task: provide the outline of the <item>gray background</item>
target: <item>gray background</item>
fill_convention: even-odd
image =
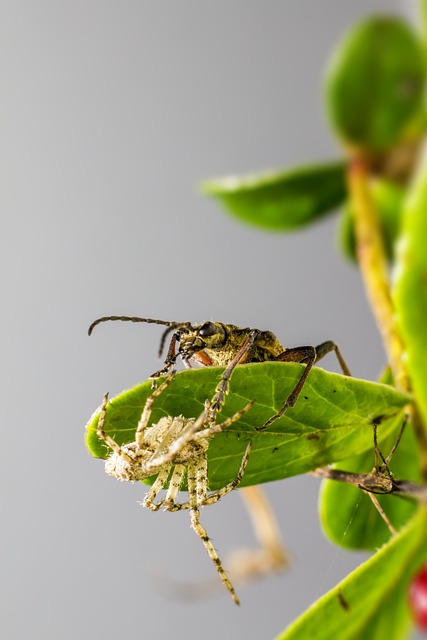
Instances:
[[[108,389],[112,394],[143,380],[157,367],[158,327],[106,324],[89,339],[85,333],[91,320],[103,314],[134,314],[178,320],[214,319],[274,330],[286,345],[316,344],[330,337],[339,343],[355,375],[375,379],[385,358],[356,270],[344,263],[334,249],[335,221],[333,217],[294,235],[274,235],[241,226],[196,192],[201,178],[335,158],[339,152],[326,124],[321,97],[321,74],[332,46],[350,24],[373,11],[408,11],[414,5],[388,1],[199,2],[97,1],[3,1],[1,52],[4,80],[2,142],[4,154],[1,271],[3,277],[2,352],[4,371],[2,410],[3,594],[0,600],[7,608],[5,638],[205,638],[272,638],[302,610],[360,561],[360,555],[337,550],[322,537],[316,515],[318,481],[307,476],[265,486],[293,560],[289,572],[238,589],[243,605],[239,610],[220,586],[214,598],[181,601],[165,596],[159,576],[191,582],[217,580],[203,547],[189,527],[188,514],[152,513],[136,505],[145,492],[142,486],[119,483],[104,475],[102,462],[92,459],[83,445],[84,425]],[[223,557],[236,546],[256,544],[237,492],[203,514],[203,521]],[[333,357],[324,366],[335,368]]]

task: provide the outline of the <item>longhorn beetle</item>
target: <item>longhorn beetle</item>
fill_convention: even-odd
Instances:
[[[191,368],[191,361],[201,366],[227,366],[217,390],[216,400],[210,407],[212,420],[224,401],[224,396],[228,392],[229,380],[233,370],[238,364],[270,361],[302,363],[306,365],[297,383],[277,413],[258,429],[263,429],[269,426],[289,408],[294,406],[313,365],[330,352],[334,351],[344,374],[350,376],[351,374],[337,345],[332,341],[326,341],[317,346],[304,346],[289,348],[284,348],[272,332],[248,328],[241,328],[234,325],[209,321],[198,324],[187,322],[165,321],[156,319],[125,316],[109,316],[99,318],[91,324],[88,331],[89,335],[98,324],[109,321],[123,321],[148,323],[166,326],[160,341],[159,356],[162,355],[166,339],[173,331],[163,368],[149,376],[154,379],[169,373],[179,356],[187,368]]]

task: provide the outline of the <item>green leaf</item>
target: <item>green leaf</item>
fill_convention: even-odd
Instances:
[[[407,365],[410,375],[412,385],[425,425],[427,424],[427,261],[427,153],[425,150],[418,175],[408,195],[403,213],[402,234],[398,244],[398,251],[394,292],[394,299],[398,325],[403,337],[407,354]]]
[[[250,401],[255,399],[256,403],[246,415],[212,440],[208,452],[210,488],[215,489],[221,487],[235,478],[248,441],[252,440],[252,452],[241,486],[271,481],[306,472],[314,468],[348,457],[350,452],[356,454],[372,447],[372,421],[382,415],[381,433],[385,437],[390,428],[386,420],[398,412],[408,401],[408,397],[388,386],[326,372],[317,367],[312,370],[295,406],[266,430],[256,431],[254,427],[260,427],[280,408],[301,375],[304,365],[292,363],[268,362],[238,366],[233,374],[230,391],[218,422],[240,410]],[[155,402],[151,422],[155,423],[164,415],[196,417],[202,412],[205,399],[212,398],[223,368],[207,367],[202,369],[181,371]],[[135,430],[144,404],[151,391],[151,380],[122,393],[112,400],[107,410],[105,429],[119,444],[135,441]],[[106,457],[110,450],[96,437],[97,417],[96,412],[87,426],[86,444],[95,457]]]
[[[201,185],[202,192],[219,200],[230,212],[243,221],[266,229],[288,231],[302,226],[332,211],[342,203],[346,196],[345,164],[341,162],[309,167],[303,167],[289,171],[280,171],[236,177],[232,176],[206,181]]]
[[[319,508],[322,527],[329,539],[336,544],[349,548],[374,550],[386,542],[390,537],[390,532],[369,497],[357,487],[332,480],[326,480],[322,482]],[[404,434],[390,463],[391,472],[396,480],[402,479],[420,481],[419,464],[419,453],[411,425],[407,425]],[[378,500],[393,525],[397,529],[401,528],[413,514],[416,508],[415,502],[405,500],[397,496],[387,495],[376,495]],[[374,451],[373,449],[333,465],[342,470],[358,473],[369,473],[374,467]],[[401,416],[393,419],[395,428],[382,444],[383,455],[386,457],[392,448],[402,424]]]
[[[389,148],[397,142],[418,118],[422,105],[425,76],[424,52],[418,38],[405,22],[395,17],[371,17],[352,29],[336,49],[327,74],[325,86],[327,106],[331,121],[338,135],[344,142],[373,152],[382,151]]]
[[[394,257],[395,245],[401,226],[402,209],[405,192],[403,188],[395,184],[382,180],[377,180],[371,184],[371,193],[378,213],[383,234],[383,237],[388,258],[392,261]],[[353,262],[357,262],[354,223],[354,216],[351,209],[351,204],[349,201],[345,206],[340,221],[338,231],[338,242],[343,254]]]
[[[280,635],[276,640],[329,640],[334,637],[343,640],[353,640],[365,638],[371,640],[401,640],[407,637],[410,625],[410,615],[407,603],[408,586],[418,567],[427,560],[426,532],[427,528],[427,513],[425,509],[419,509],[418,513],[404,529],[371,558],[315,603]]]

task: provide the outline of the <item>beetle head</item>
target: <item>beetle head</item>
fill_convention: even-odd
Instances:
[[[222,324],[209,321],[196,325],[186,324],[179,327],[175,333],[176,339],[179,343],[178,353],[183,360],[189,360],[197,352],[205,350],[213,350],[220,349],[224,344],[226,340],[226,333]]]

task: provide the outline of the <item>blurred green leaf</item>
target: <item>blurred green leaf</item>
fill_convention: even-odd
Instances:
[[[262,426],[280,408],[301,375],[304,364],[267,362],[238,366],[233,374],[230,393],[218,421],[232,415],[254,398],[257,402],[246,415],[211,441],[208,452],[210,488],[217,489],[235,478],[248,441],[253,440],[251,455],[241,486],[261,483],[284,478],[309,471],[316,467],[331,463],[372,448],[372,421],[382,415],[381,434],[384,438],[391,428],[386,419],[396,414],[408,401],[408,397],[388,386],[327,372],[317,367],[312,370],[295,406],[265,430],[255,432],[254,427]],[[198,417],[202,411],[205,400],[212,397],[223,368],[207,367],[202,369],[181,371],[155,402],[150,423],[156,423],[164,415]],[[108,408],[104,428],[120,445],[134,441],[136,428],[144,404],[151,391],[151,380],[113,397]],[[110,449],[96,437],[98,416],[96,412],[87,425],[86,444],[94,457],[107,457]]]
[[[332,480],[322,481],[319,509],[322,529],[332,542],[347,548],[373,550],[378,548],[390,538],[390,532],[369,497],[357,487]],[[407,425],[404,434],[390,463],[390,468],[395,479],[420,480],[419,463],[419,453],[411,426]],[[378,500],[394,527],[399,530],[415,512],[416,503],[391,495],[376,495]],[[357,473],[369,473],[374,467],[374,450],[373,449],[333,465],[342,470]],[[386,457],[393,447],[402,424],[402,420],[400,416],[394,419],[395,428],[382,444],[382,454]]]
[[[424,424],[427,425],[427,272],[427,150],[424,154],[418,174],[408,194],[403,212],[402,225],[402,232],[398,245],[398,251],[395,278],[394,299],[398,324],[406,346],[407,358],[407,365],[418,404],[424,420]]]
[[[412,125],[412,121],[418,119],[423,97],[425,76],[425,63],[423,49],[416,35],[404,21],[393,17],[370,17],[351,30],[336,49],[327,74],[325,86],[327,108],[332,123],[340,139],[352,146],[361,147],[372,152],[382,151],[393,146]]]
[[[330,640],[335,637],[344,640],[368,639],[373,640],[402,640],[407,637],[411,622],[407,601],[408,586],[416,570],[427,558],[427,548],[425,535],[427,527],[427,513],[425,509],[419,509],[417,514],[403,530],[375,554],[315,603],[280,635],[276,640]]]
[[[377,180],[371,184],[371,193],[378,212],[383,234],[383,237],[388,258],[392,261],[394,257],[395,243],[399,233],[400,229],[402,209],[405,191],[402,187],[384,180]],[[351,204],[349,201],[345,206],[339,223],[338,232],[338,242],[343,254],[352,261],[357,262],[356,251],[356,246],[354,226],[354,217],[351,208]]]
[[[346,198],[346,183],[345,178],[346,170],[344,162],[307,167],[303,167],[290,171],[281,171],[236,177],[231,176],[203,182],[201,187],[202,193],[217,198],[233,215],[246,222],[267,229],[288,231],[302,226],[336,209]]]

